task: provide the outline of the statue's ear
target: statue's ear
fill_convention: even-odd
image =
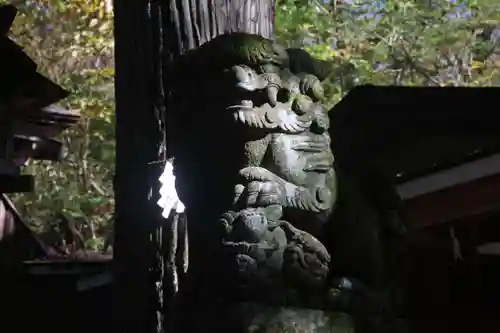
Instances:
[[[298,48],[288,48],[286,51],[289,57],[290,69],[292,73],[297,74],[302,73],[311,74],[317,77],[321,81],[323,81],[335,72],[336,66],[334,61],[328,60],[320,60],[315,58],[306,51],[302,49]]]

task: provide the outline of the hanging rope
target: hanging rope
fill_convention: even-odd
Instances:
[[[449,228],[449,232],[452,242],[452,248],[453,256],[455,261],[461,261],[463,260],[460,243],[457,237],[456,236],[455,231],[453,227],[451,227]]]

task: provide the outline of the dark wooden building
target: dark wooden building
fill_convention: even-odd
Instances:
[[[484,156],[479,156],[475,159],[466,161],[458,165],[428,174],[399,185],[399,193],[405,200],[413,228],[415,271],[413,300],[419,305],[420,311],[425,312],[428,326],[434,329],[483,332],[500,325],[497,314],[500,310],[500,288],[498,284],[500,275],[500,153]],[[450,309],[449,313],[442,313],[444,309]]]
[[[443,88],[373,87],[358,87],[335,107],[332,123],[335,129],[333,137],[338,153],[348,157],[353,165],[377,164],[395,182],[409,217],[412,269],[409,288],[407,313],[411,320],[416,332],[489,332],[500,324],[497,314],[499,310],[500,289],[496,281],[500,281],[500,222],[500,133],[498,129],[500,113],[492,111],[500,96],[500,88]]]
[[[78,120],[79,115],[53,104],[68,96],[68,92],[37,72],[37,66],[7,34],[18,12],[13,6],[0,6],[0,105],[0,284],[3,290],[0,304],[4,310],[0,316],[2,332],[30,332],[36,330],[46,330],[52,332],[109,332],[110,314],[110,258],[99,256],[77,261],[71,261],[55,257],[52,249],[41,241],[24,222],[6,194],[33,191],[33,176],[21,173],[22,167],[28,159],[58,161],[65,156],[63,143],[54,138]]]
[[[77,121],[80,116],[53,104],[68,96],[68,92],[36,71],[38,66],[24,53],[22,48],[7,36],[17,13],[16,8],[10,5],[0,6],[0,52],[2,59],[0,66],[0,210],[0,268],[16,265],[25,260],[47,257],[51,250],[41,242],[25,224],[8,198],[6,193],[27,192],[33,190],[33,175],[22,174],[21,169],[28,159],[59,161],[64,155],[63,143],[54,137]]]

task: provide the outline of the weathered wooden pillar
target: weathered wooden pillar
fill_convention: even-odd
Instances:
[[[116,168],[114,183],[115,189],[116,211],[114,256],[115,320],[115,331],[121,333],[161,331],[161,319],[157,318],[157,303],[163,295],[156,285],[157,277],[150,275],[158,263],[157,253],[159,237],[157,231],[161,220],[156,203],[157,198],[155,190],[160,164],[156,164],[163,136],[159,122],[163,106],[162,83],[173,84],[166,75],[161,83],[161,63],[166,63],[190,49],[195,48],[216,36],[229,31],[240,31],[256,33],[268,37],[274,37],[274,1],[255,0],[251,1],[197,1],[193,4],[173,0],[169,1],[114,1],[116,69],[115,82],[116,92]]]
[[[232,32],[243,32],[258,35],[271,39],[275,39],[275,16],[276,0],[221,0],[217,1],[209,0],[186,1],[178,0],[165,0],[159,2],[162,31],[161,39],[163,66],[165,70],[163,74],[163,84],[165,95],[174,90],[179,83],[179,78],[174,78],[168,70],[173,62],[188,51],[196,49],[207,42],[221,35]],[[178,124],[173,121],[168,121],[170,112],[176,112],[172,102],[166,97],[167,138],[166,142],[168,155],[175,157],[175,148],[173,142],[177,140]],[[165,277],[163,293],[165,305],[171,304],[176,293],[170,286],[169,275],[166,273]],[[167,328],[173,321],[171,310],[166,306],[165,311],[165,324]],[[190,245],[189,255],[190,261],[196,261],[197,254]],[[190,243],[197,243],[196,235],[191,228],[189,233]],[[164,241],[164,249],[171,245]],[[187,220],[190,221],[188,208]]]
[[[116,167],[114,183],[116,208],[114,253],[115,323],[114,331],[118,333],[157,332],[156,308],[158,295],[155,285],[155,277],[151,276],[156,262],[155,249],[155,231],[158,227],[159,213],[156,203],[157,198],[155,189],[158,167],[159,147],[163,139],[159,126],[159,107],[158,102],[161,88],[159,82],[157,44],[155,31],[159,31],[158,23],[155,19],[154,10],[148,1],[114,1],[115,19],[115,31],[116,73],[115,77],[116,97]]]
[[[156,306],[160,292],[155,288],[156,277],[152,277],[149,273],[158,262],[156,257],[159,237],[156,233],[161,219],[157,213],[155,188],[160,164],[155,164],[159,156],[160,144],[164,139],[159,124],[163,104],[160,62],[166,63],[190,49],[195,48],[218,35],[231,31],[251,32],[272,38],[274,34],[274,13],[275,1],[254,0],[250,1],[216,1],[204,0],[189,3],[174,1],[136,1],[130,2],[114,1],[116,69],[115,81],[116,91],[116,161],[115,186],[116,214],[114,256],[115,269],[114,280],[115,292],[116,332],[149,332],[157,329]],[[167,75],[163,77],[166,85],[174,84]]]

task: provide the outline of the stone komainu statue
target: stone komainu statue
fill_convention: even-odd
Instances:
[[[404,245],[405,231],[399,199],[393,187],[367,166],[349,167],[345,157],[336,161],[331,147],[330,118],[322,102],[324,93],[321,82],[331,70],[328,63],[315,60],[303,50],[286,49],[262,37],[240,33],[222,35],[182,57],[172,69],[178,83],[173,93],[175,132],[173,149],[178,195],[185,205],[189,222],[190,256],[189,271],[175,303],[181,331],[215,332],[340,332],[399,332],[397,321],[398,277]],[[183,312],[190,319],[183,322]]]

